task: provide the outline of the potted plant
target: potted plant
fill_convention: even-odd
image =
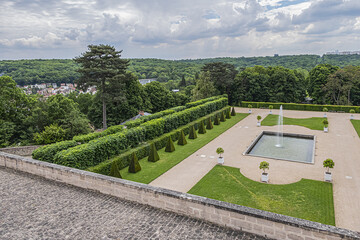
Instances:
[[[327,119],[325,119],[323,120],[324,128],[324,132],[328,132],[328,125],[329,123]]]
[[[224,157],[223,157],[220,155],[224,153],[224,152],[223,148],[220,147],[216,149],[216,153],[219,154],[218,160],[218,164],[223,164],[224,162]]]
[[[249,113],[252,113],[252,109],[251,111],[252,105],[250,104],[248,105],[249,111]]]
[[[262,117],[259,115],[257,117],[258,123],[257,121],[257,126],[260,127],[261,126],[261,122],[260,121]]]
[[[349,111],[351,114],[350,119],[354,119],[353,113],[354,115],[355,111],[354,109],[350,109],[350,111]]]
[[[325,106],[323,109],[324,114],[324,118],[327,118],[327,114],[328,110]]]
[[[269,169],[269,163],[265,161],[263,161],[262,163],[261,161],[259,168],[263,170],[264,172],[262,173],[261,178],[261,182],[265,182],[268,183],[269,178],[269,174],[265,172],[266,169]]]
[[[335,164],[333,160],[329,158],[327,159],[323,162],[323,165],[326,169],[327,167],[327,170],[324,175],[324,180],[330,182],[332,181],[332,175],[329,169],[334,167]]]
[[[272,114],[273,105],[269,105],[270,114]]]

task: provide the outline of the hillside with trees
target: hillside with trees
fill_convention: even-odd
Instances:
[[[228,57],[222,58],[214,58],[187,60],[138,59],[130,59],[128,70],[140,79],[151,78],[155,78],[161,82],[168,82],[168,89],[177,88],[178,83],[184,78],[190,85],[194,84],[194,80],[204,65],[210,63],[221,62],[233,65],[238,72],[247,67],[262,66],[266,67],[273,66],[280,66],[291,69],[300,69],[310,71],[319,64],[329,64],[341,67],[350,66],[360,66],[360,55],[326,55],[322,56],[316,55],[288,55],[290,56],[258,57],[246,57],[232,58]],[[81,76],[76,71],[79,67],[77,63],[70,59],[50,59],[48,60],[6,60],[0,61],[0,75],[10,76],[20,86],[40,83],[72,83]]]

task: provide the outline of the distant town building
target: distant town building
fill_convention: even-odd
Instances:
[[[177,89],[172,89],[172,92],[179,92],[181,90]]]
[[[139,82],[143,85],[147,84],[154,81],[157,81],[157,79],[139,79]]]
[[[340,52],[337,50],[332,52],[328,52],[324,55],[360,55],[360,51],[344,51]]]

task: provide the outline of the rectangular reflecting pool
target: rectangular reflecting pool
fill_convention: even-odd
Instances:
[[[246,150],[245,154],[253,156],[269,158],[283,160],[294,161],[304,163],[314,163],[315,141],[315,136],[311,135],[294,134],[288,133],[283,133],[283,144],[281,147],[277,147],[277,133],[275,132],[263,131],[255,140],[250,147]]]

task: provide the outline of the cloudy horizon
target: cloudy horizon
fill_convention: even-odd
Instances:
[[[360,0],[259,0],[225,1],[205,0],[193,1],[185,0],[175,1],[155,0],[151,1],[139,0],[19,0],[10,1],[3,0],[0,4],[1,13],[0,30],[0,60],[11,59],[26,59],[73,58],[86,51],[89,44],[108,44],[123,52],[122,56],[126,58],[195,59],[213,57],[271,56],[275,54],[285,55],[312,54],[321,55],[329,51],[360,51]]]

